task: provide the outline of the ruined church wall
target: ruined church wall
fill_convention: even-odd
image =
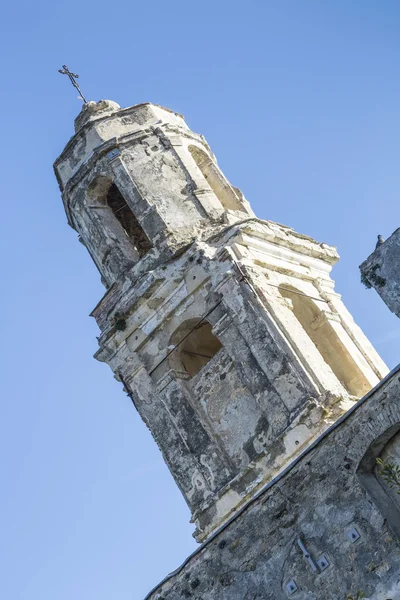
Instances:
[[[177,600],[185,597],[194,600],[275,600],[290,598],[298,600],[345,600],[347,594],[361,589],[370,600],[383,600],[400,598],[400,556],[399,539],[385,519],[382,507],[372,500],[359,473],[360,463],[375,440],[400,429],[400,397],[399,370],[397,370],[306,453],[286,472],[255,499],[186,561],[185,565],[147,596],[145,600]],[[309,552],[316,571],[305,557],[298,543],[298,539]],[[297,589],[291,593],[288,587],[293,586]]]

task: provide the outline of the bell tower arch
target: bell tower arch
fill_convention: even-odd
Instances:
[[[101,273],[107,291],[92,313],[100,329],[98,360],[106,362],[131,394],[138,412],[150,430],[191,510],[198,540],[204,540],[258,490],[387,373],[387,368],[351,317],[335,290],[329,271],[338,259],[336,249],[293,231],[290,227],[257,218],[241,192],[226,179],[204,138],[190,130],[181,115],[149,103],[123,108],[111,101],[87,102],[76,120],[75,133],[54,165],[69,223],[77,231]]]

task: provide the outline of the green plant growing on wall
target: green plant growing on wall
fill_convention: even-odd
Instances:
[[[366,597],[364,593],[359,590],[354,594],[356,595],[351,594],[347,594],[346,596],[346,600],[361,600]]]
[[[390,458],[383,460],[381,458],[377,458],[376,461],[379,466],[379,474],[386,483],[400,495],[400,466],[398,465]]]

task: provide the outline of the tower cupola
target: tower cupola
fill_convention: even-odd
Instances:
[[[199,238],[216,225],[253,216],[250,206],[241,193],[229,183],[220,170],[215,159],[203,137],[192,132],[186,125],[182,116],[170,110],[148,103],[122,109],[114,102],[102,100],[85,104],[75,123],[75,133],[55,164],[55,171],[63,196],[64,204],[70,225],[77,230],[98,268],[107,287],[128,271],[150,251],[153,257],[171,255],[190,240]]]

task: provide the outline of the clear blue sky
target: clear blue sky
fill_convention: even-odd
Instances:
[[[204,0],[198,3],[179,0],[145,2],[92,0],[61,2],[6,2],[0,24],[2,103],[0,162],[2,171],[0,237],[2,264],[1,422],[0,427],[0,597],[9,600],[142,600],[144,595],[195,548],[186,507],[149,434],[108,368],[91,358],[96,349],[97,325],[88,315],[103,293],[97,271],[73,230],[68,227],[51,165],[73,132],[73,119],[81,108],[75,91],[57,71],[64,63],[80,74],[82,89],[89,99],[109,98],[125,106],[149,100],[182,112],[193,129],[205,135],[230,181],[242,189],[260,217],[275,220],[338,247],[342,259],[332,273],[350,311],[391,368],[399,361],[400,324],[373,291],[362,288],[357,267],[373,250],[378,232],[387,237],[399,225],[400,157],[400,4],[392,0],[270,1]]]

